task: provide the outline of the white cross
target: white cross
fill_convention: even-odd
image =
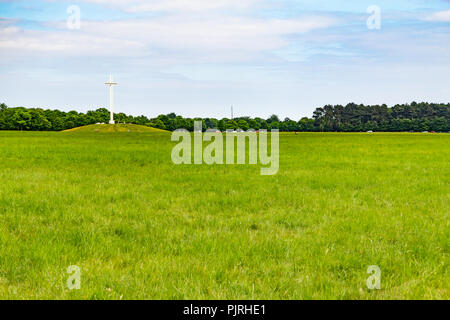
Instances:
[[[114,118],[113,107],[113,86],[118,84],[114,82],[113,81],[112,75],[110,75],[110,81],[105,83],[105,84],[110,86],[110,122],[108,123],[113,124],[115,124]]]

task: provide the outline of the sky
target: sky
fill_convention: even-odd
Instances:
[[[296,120],[311,115],[315,108],[330,104],[362,103],[391,105],[416,101],[450,103],[450,0],[141,0],[82,0],[78,1],[40,0],[0,0],[0,101],[11,107],[24,106],[84,112],[109,105],[109,92],[105,84],[111,72],[118,85],[115,89],[115,111],[152,117],[173,112],[188,117],[230,117],[231,105],[235,116],[267,117],[272,114]]]

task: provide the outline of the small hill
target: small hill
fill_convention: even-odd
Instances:
[[[151,127],[144,126],[140,125],[130,124],[94,124],[92,125],[82,126],[62,131],[65,132],[98,132],[102,133],[117,132],[126,132],[124,133],[132,132],[149,133],[147,132],[159,133],[168,132],[168,131]]]

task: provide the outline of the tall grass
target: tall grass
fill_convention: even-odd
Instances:
[[[280,134],[280,170],[276,176],[260,176],[259,166],[241,165],[197,165],[175,166],[170,159],[173,144],[168,133],[68,133],[0,132],[0,299],[340,299],[450,299],[449,285],[450,139],[450,135],[400,134]],[[366,268],[377,264],[382,271],[381,290],[368,290]],[[81,267],[81,290],[67,290],[67,268],[70,264]]]

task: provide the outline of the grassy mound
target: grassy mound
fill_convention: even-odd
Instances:
[[[159,129],[140,125],[130,124],[94,124],[92,125],[83,126],[63,131],[66,132],[99,132],[103,133],[114,132],[155,132],[153,133],[162,132],[168,132],[165,130]]]

